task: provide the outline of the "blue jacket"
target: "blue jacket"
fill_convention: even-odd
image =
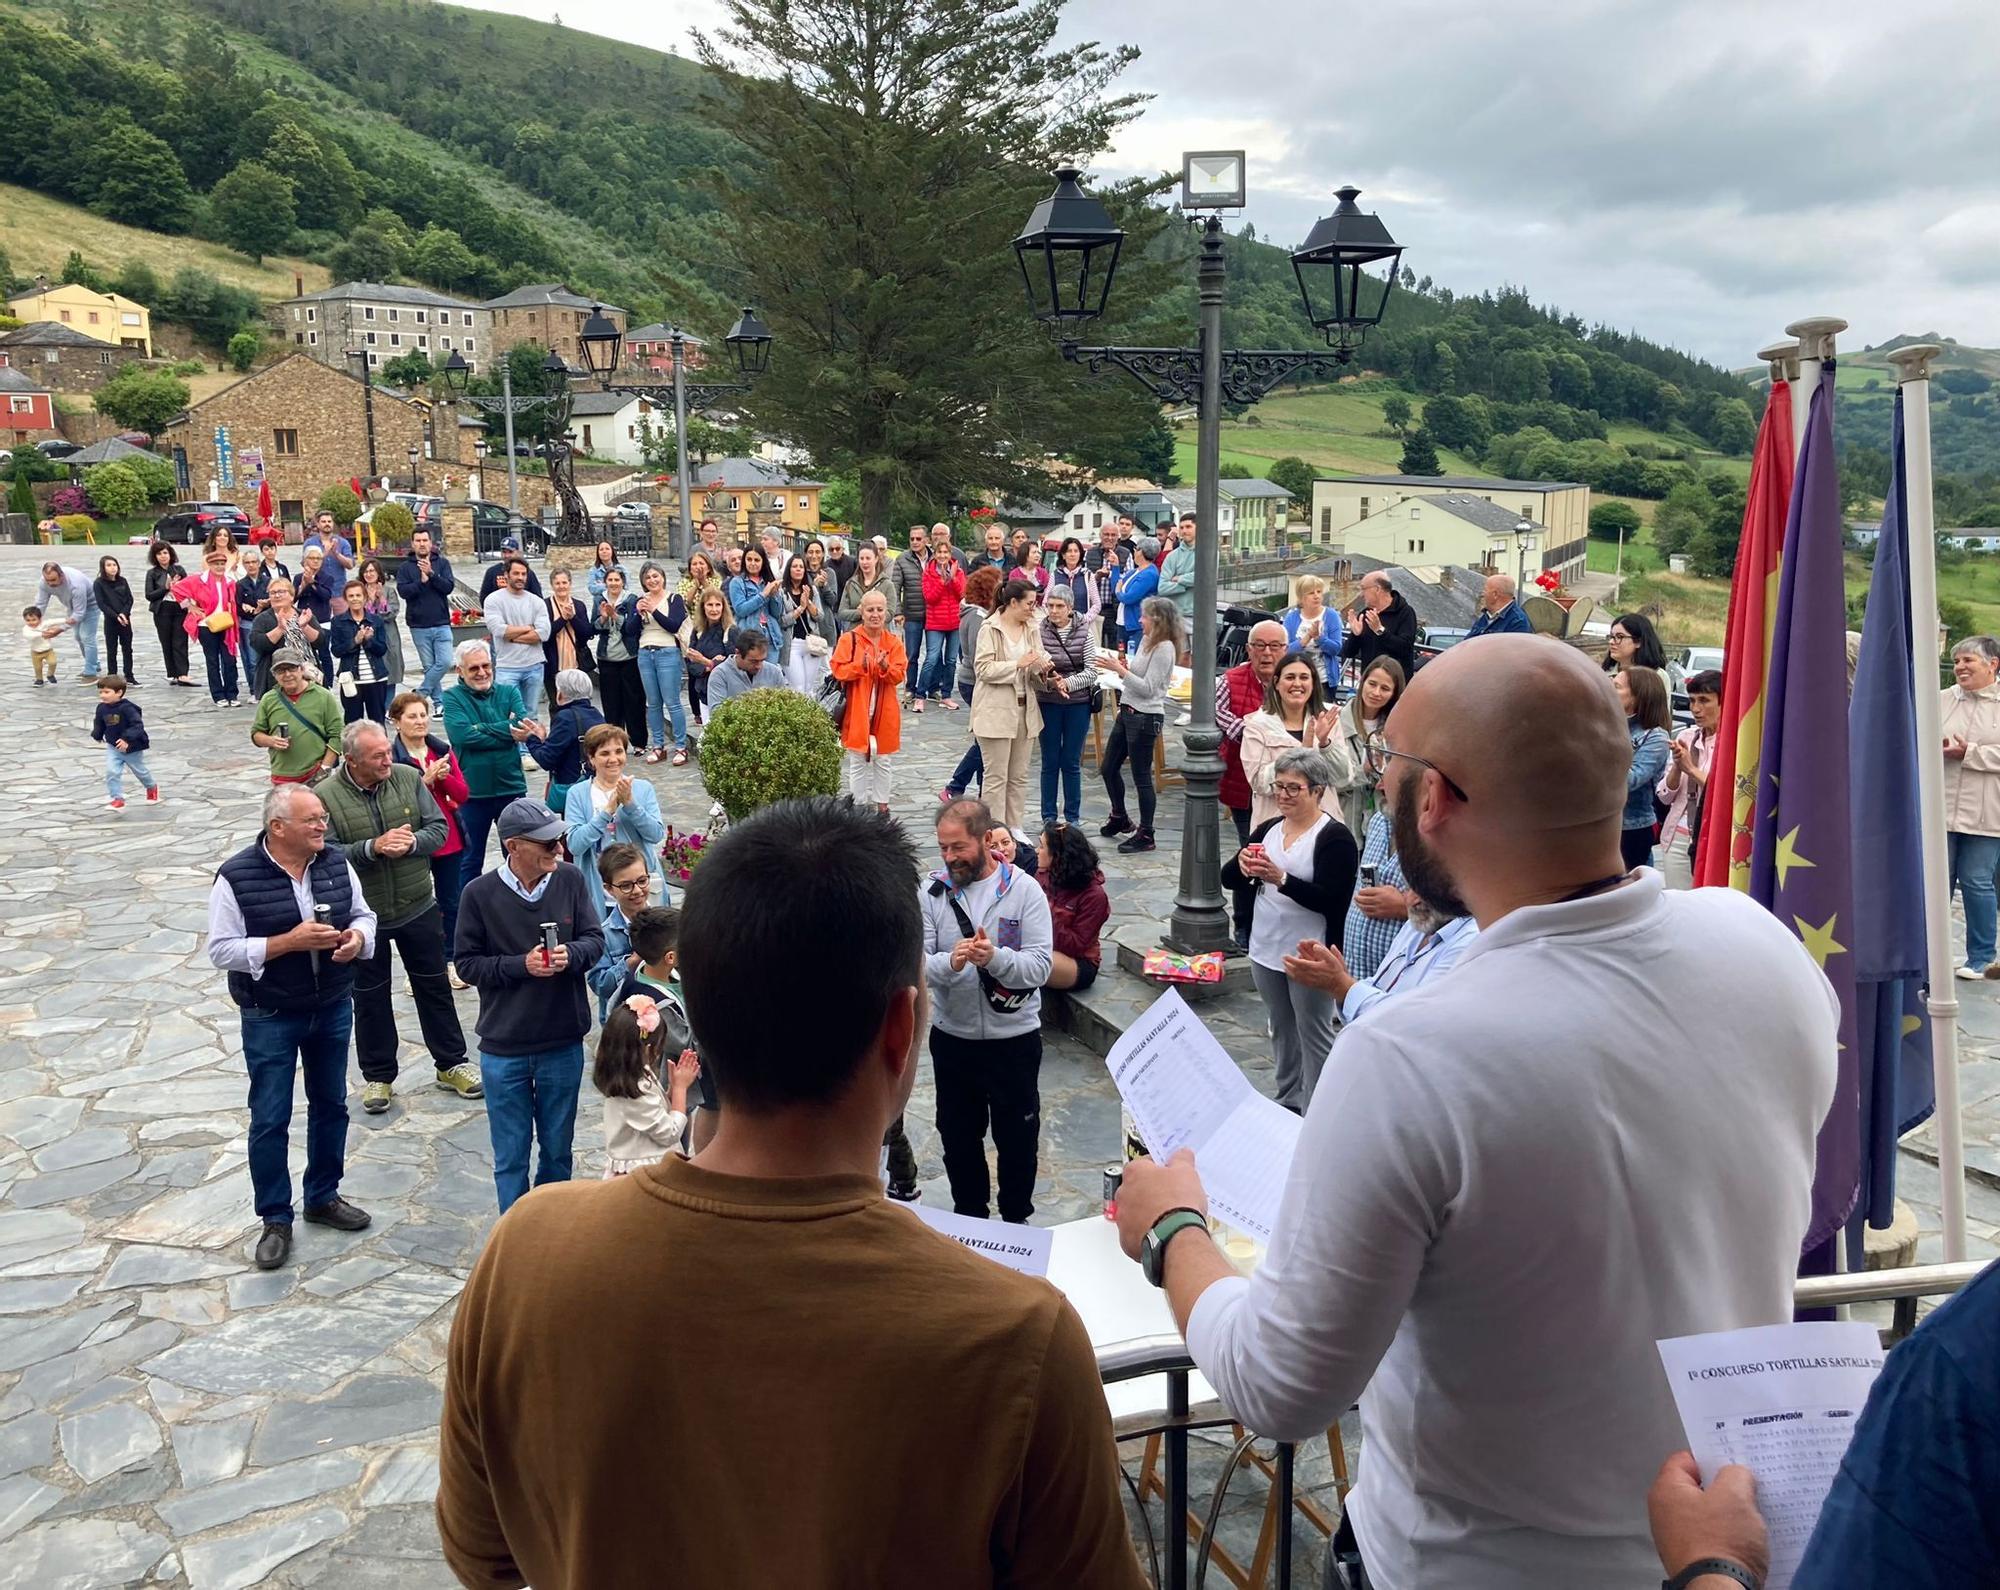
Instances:
[[[344,611],[333,618],[329,639],[336,663],[336,674],[358,673],[357,653],[365,648],[376,682],[385,682],[387,678],[387,633],[383,625],[365,618],[358,622]],[[358,632],[362,623],[368,623],[372,633],[364,643],[357,640]]]
[[[1468,629],[1467,638],[1500,633],[1532,633],[1532,625],[1518,601],[1511,600],[1497,615],[1481,609]]]
[[[1345,637],[1345,629],[1338,611],[1330,607],[1322,608],[1320,619],[1321,628],[1315,647],[1319,655],[1321,676],[1324,680],[1338,681],[1342,662],[1342,644]],[[1290,647],[1297,647],[1299,634],[1306,623],[1299,609],[1294,607],[1284,613],[1282,620]]]
[[[1128,634],[1135,634],[1142,628],[1141,603],[1157,593],[1159,578],[1158,564],[1129,570],[1114,578],[1113,595],[1121,606],[1121,625]]]
[[[784,643],[784,634],[770,604],[781,599],[782,593],[775,593],[768,599],[764,594],[762,585],[750,576],[739,574],[730,577],[725,588],[725,593],[738,627],[754,625],[762,629],[768,641],[771,656],[781,655]]]
[[[95,711],[91,737],[112,749],[120,739],[127,742],[128,752],[142,752],[150,747],[150,740],[144,726],[140,707],[126,698],[113,703],[99,703]]]
[[[524,742],[525,748],[538,765],[547,770],[556,785],[572,785],[584,777],[581,747],[582,736],[589,730],[606,722],[602,713],[588,699],[565,703],[556,709],[551,720],[547,737]]]
[[[1633,747],[1632,763],[1628,773],[1628,790],[1622,824],[1623,829],[1651,827],[1657,820],[1653,802],[1655,786],[1665,770],[1670,754],[1670,742],[1666,731],[1659,729],[1640,730],[1635,721],[1627,719]]]
[[[568,842],[574,862],[589,878],[594,899],[605,893],[596,871],[597,852],[610,843],[625,842],[636,844],[647,859],[648,870],[661,885],[664,901],[664,875],[658,852],[666,832],[654,786],[641,776],[632,779],[632,800],[614,814],[597,812],[589,779],[573,784],[567,796],[565,814]]]
[[[448,627],[451,621],[450,595],[455,587],[455,578],[448,561],[442,554],[432,553],[431,572],[427,580],[420,574],[417,559],[407,555],[396,571],[396,589],[404,604],[405,622],[410,629]]]

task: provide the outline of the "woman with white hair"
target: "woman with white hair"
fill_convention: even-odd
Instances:
[[[1984,635],[1961,639],[1951,651],[1955,684],[1942,693],[1941,726],[1943,737],[1945,814],[1953,885],[1961,892],[1964,912],[1966,956],[1956,975],[1961,978],[2000,977],[2000,964],[1996,964],[1996,868],[2000,868],[2000,681],[2000,641]]]
[[[1334,779],[1334,770],[1322,750],[1297,747],[1278,756],[1272,790],[1279,813],[1253,828],[1250,840],[1222,869],[1222,883],[1233,890],[1254,884],[1248,945],[1252,976],[1269,1014],[1273,1038],[1278,1103],[1302,1114],[1333,1040],[1337,1007],[1331,993],[1290,979],[1283,962],[1302,940],[1313,939],[1340,950],[1346,915],[1358,873],[1358,848],[1351,832],[1322,808],[1322,799]]]
[[[527,752],[550,775],[545,801],[552,811],[563,812],[568,790],[585,777],[581,744],[588,731],[607,720],[592,701],[592,680],[580,667],[557,671],[552,692],[557,704],[545,734],[532,735],[523,745]]]

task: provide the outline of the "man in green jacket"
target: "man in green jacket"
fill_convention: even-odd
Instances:
[[[272,784],[309,783],[335,763],[344,717],[336,697],[313,677],[317,666],[309,655],[287,646],[274,653],[271,668],[273,686],[261,699],[250,732],[253,743],[267,751]]]
[[[470,793],[456,814],[464,844],[462,881],[468,885],[483,872],[489,833],[500,812],[513,800],[526,796],[526,785],[521,761],[524,742],[545,735],[545,730],[527,714],[518,690],[512,684],[496,683],[491,648],[484,640],[467,640],[454,649],[459,682],[444,692],[444,726]]]
[[[398,1039],[390,992],[390,944],[398,948],[439,1086],[469,1099],[482,1096],[480,1071],[470,1061],[448,981],[441,911],[433,888],[430,857],[447,841],[446,819],[414,765],[393,763],[388,735],[379,725],[362,719],[345,727],[340,767],[317,786],[328,815],[332,837],[342,845],[378,923],[373,953],[356,965],[353,993],[355,1047],[363,1077],[362,1108],[372,1114],[388,1109],[398,1071]]]

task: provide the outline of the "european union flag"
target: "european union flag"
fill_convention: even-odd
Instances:
[[[1909,603],[1906,483],[1904,474],[1903,395],[1898,389],[1893,415],[1892,472],[1875,559],[1849,716],[1854,896],[1853,960],[1856,983],[1857,1071],[1861,1165],[1860,1201],[1850,1233],[1850,1269],[1861,1269],[1861,1216],[1878,1229],[1888,1227],[1893,1215],[1898,1138],[1928,1117],[1934,1104],[1930,1025],[1924,1005],[1926,924],[1919,822],[1915,690],[1938,688],[1933,667],[1917,678]]]
[[[1777,613],[1772,640],[1752,838],[1751,894],[1799,936],[1838,994],[1841,1013],[1837,1082],[1833,1102],[1818,1135],[1811,1217],[1804,1245],[1809,1255],[1842,1230],[1856,1202],[1860,1165],[1854,945],[1853,834],[1850,819],[1843,532],[1832,430],[1835,370],[1829,358],[1811,400],[1804,444],[1797,464],[1781,562]],[[1828,1253],[1807,1269],[1832,1268]]]

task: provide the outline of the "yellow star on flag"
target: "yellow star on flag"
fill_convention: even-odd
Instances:
[[[1846,947],[1836,942],[1833,936],[1837,922],[1837,912],[1818,927],[1811,926],[1804,919],[1794,916],[1795,927],[1803,943],[1823,971],[1830,955],[1846,953]]]
[[[1784,888],[1789,870],[1795,867],[1810,868],[1817,867],[1815,863],[1799,854],[1796,847],[1799,825],[1779,838],[1774,863],[1777,870],[1777,884],[1780,889]]]
[[[1906,1014],[1903,1019],[1901,1029],[1902,1036],[1907,1037],[1918,1031],[1923,1025],[1922,1020],[1917,1016]]]

